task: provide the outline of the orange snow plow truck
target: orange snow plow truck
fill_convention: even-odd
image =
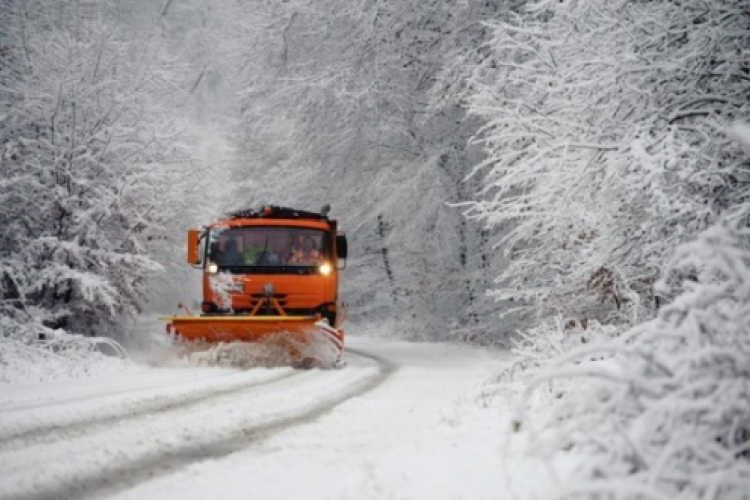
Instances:
[[[258,210],[241,210],[201,228],[188,230],[187,247],[187,262],[203,271],[202,281],[203,297],[199,316],[180,304],[187,314],[160,318],[167,321],[167,331],[184,339],[212,347],[232,345],[261,346],[259,351],[280,353],[284,364],[331,367],[340,365],[343,351],[344,333],[341,328],[345,315],[338,295],[339,271],[344,268],[348,249],[345,235],[339,233],[337,221],[327,218],[328,206],[317,213],[276,206],[266,206]]]

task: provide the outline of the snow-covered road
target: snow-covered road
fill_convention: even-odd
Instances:
[[[508,471],[516,467],[526,476],[533,464],[520,460],[508,464],[501,426],[506,417],[481,409],[472,398],[483,378],[504,362],[498,353],[463,347],[351,338],[348,342],[348,366],[340,370],[180,368],[143,367],[94,379],[3,386],[0,395],[0,499],[118,498],[122,499],[167,498],[326,498],[505,498],[508,492],[538,491],[533,478],[509,480]]]

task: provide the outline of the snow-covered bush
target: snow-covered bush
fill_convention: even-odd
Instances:
[[[68,334],[61,330],[50,330],[32,318],[29,323],[22,324],[6,316],[0,316],[0,355],[0,384],[13,383],[44,382],[63,379],[86,377],[101,373],[124,370],[129,366],[124,349],[116,342],[108,338],[94,338]],[[32,334],[43,335],[43,339],[32,337]]]
[[[632,324],[653,317],[662,300],[652,287],[674,248],[714,223],[720,215],[747,200],[750,189],[747,160],[730,146],[724,130],[730,121],[750,115],[747,53],[750,48],[750,18],[741,2],[726,0],[632,2],[543,0],[528,6],[513,19],[497,24],[486,56],[467,84],[470,111],[488,123],[477,139],[485,148],[489,158],[475,169],[485,179],[484,199],[469,205],[468,214],[492,225],[510,222],[515,228],[500,244],[512,262],[501,276],[496,298],[515,298],[544,313]]]
[[[181,188],[188,159],[177,132],[173,111],[178,105],[172,85],[154,64],[157,44],[128,38],[117,22],[114,5],[106,2],[90,5],[91,11],[79,11],[76,3],[62,3],[50,12],[44,2],[10,2],[2,20],[10,27],[3,37],[17,72],[4,72],[0,121],[0,312],[22,326],[38,318],[44,327],[92,335],[102,333],[103,324],[111,334],[117,332],[116,316],[135,313],[144,299],[148,280],[161,269],[155,258],[157,249],[172,238],[165,234],[165,225],[189,203],[189,191]],[[2,334],[15,336],[18,331],[5,328]]]
[[[532,427],[555,428],[551,450],[568,449],[584,458],[560,490],[560,498],[621,498],[746,499],[750,482],[750,230],[731,224],[718,224],[703,232],[696,241],[682,245],[668,264],[669,271],[685,278],[680,282],[659,281],[664,293],[677,294],[673,302],[661,310],[658,317],[613,339],[575,348],[545,367],[527,389],[526,398],[551,381],[555,384],[556,397],[543,401],[552,408],[544,422],[531,422]]]
[[[523,414],[526,406],[545,413],[544,407],[554,404],[565,387],[571,383],[567,380],[556,380],[552,383],[548,381],[535,388],[534,392],[524,397],[524,389],[542,373],[557,365],[560,358],[583,346],[598,346],[619,335],[626,329],[619,325],[602,324],[594,320],[581,323],[572,318],[565,318],[560,315],[543,320],[529,328],[517,331],[509,349],[514,355],[512,363],[497,371],[495,375],[485,380],[474,398],[481,407],[495,408],[507,414],[510,402],[514,404],[517,411]],[[521,416],[516,419],[518,426],[529,426],[528,418]]]

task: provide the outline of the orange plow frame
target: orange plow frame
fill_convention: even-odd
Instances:
[[[168,333],[173,333],[189,341],[205,341],[211,343],[247,342],[256,343],[270,342],[283,347],[292,358],[300,360],[305,357],[300,346],[308,346],[321,339],[330,344],[336,354],[336,362],[340,361],[343,352],[344,336],[343,330],[332,327],[325,321],[316,316],[252,316],[244,315],[242,316],[176,316],[162,317],[158,319],[168,322],[166,328]]]

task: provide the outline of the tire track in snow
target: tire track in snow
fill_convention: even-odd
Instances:
[[[131,394],[135,394],[183,385],[196,382],[194,378],[184,377],[162,382],[137,383],[129,385],[127,381],[107,387],[101,386],[96,387],[90,394],[84,395],[75,394],[56,397],[35,399],[28,401],[16,402],[12,400],[8,401],[0,401],[3,406],[0,413],[7,413],[29,411],[37,409],[48,409],[55,406],[63,406],[68,404],[89,401],[95,399],[103,399]],[[236,373],[226,373],[224,374],[217,374],[201,379],[202,382],[219,380],[233,377]]]
[[[112,408],[110,413],[101,414],[93,418],[82,416],[67,423],[57,424],[44,423],[18,432],[0,433],[0,451],[12,449],[39,442],[48,443],[80,436],[115,423],[137,420],[144,415],[153,415],[185,409],[232,394],[278,382],[293,377],[301,375],[305,372],[287,371],[282,373],[259,379],[237,381],[217,389],[210,386],[183,394],[154,394],[141,401],[126,401],[118,408]],[[147,389],[137,389],[132,392],[151,392]],[[105,398],[101,396],[87,401]],[[55,401],[50,406],[58,406]]]
[[[33,493],[14,495],[14,500],[47,500],[97,498],[133,487],[142,482],[170,473],[194,463],[209,459],[218,459],[242,450],[293,427],[313,422],[329,413],[342,403],[372,391],[388,380],[399,369],[395,364],[378,356],[360,350],[348,349],[347,352],[374,362],[378,368],[376,372],[361,378],[307,408],[239,429],[214,441],[186,443],[173,449],[157,451],[141,459],[112,466],[97,468],[96,472],[58,479],[59,484],[36,489]]]

